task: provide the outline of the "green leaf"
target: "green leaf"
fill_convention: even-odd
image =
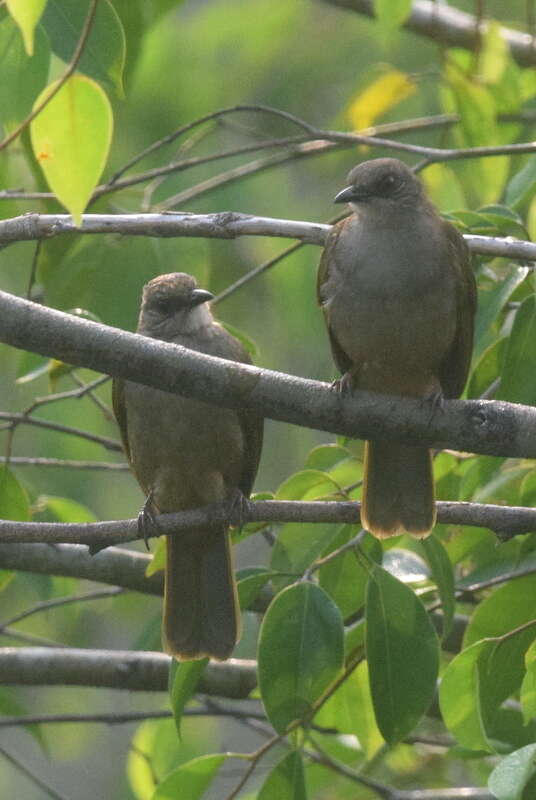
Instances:
[[[23,36],[25,48],[28,56],[32,56],[34,49],[34,31],[46,4],[47,0],[24,0],[24,3],[19,0],[6,0],[7,7],[11,15],[19,27]]]
[[[481,39],[481,49],[479,55],[479,74],[484,83],[496,84],[500,80],[507,65],[508,57],[508,46],[502,34],[500,25],[496,22],[492,20],[487,23]]]
[[[262,786],[257,796],[257,800],[306,800],[305,780],[302,757],[300,751],[292,751],[279,762],[268,776]]]
[[[368,574],[357,558],[353,549],[343,553],[320,568],[319,573],[319,581],[321,586],[332,598],[337,604],[342,614],[345,619],[362,607],[364,603]],[[355,536],[358,530],[356,526],[343,525],[335,539],[331,541],[328,549],[332,551],[344,545]]]
[[[115,88],[120,98],[124,98],[123,77],[126,51],[125,34],[121,21],[110,0],[102,0],[98,4],[88,40],[85,45],[77,70],[110,88]],[[60,0],[48,0],[42,23],[50,39],[52,49],[63,61],[69,62],[79,41],[88,11],[88,0],[69,0],[68,4]]]
[[[382,746],[384,742],[376,723],[370,690],[368,668],[367,661],[362,661],[320,709],[314,719],[315,724],[327,728],[335,729],[339,734],[355,734],[368,759],[372,758]]]
[[[0,83],[0,120],[4,123],[18,123],[27,117],[31,110],[36,97],[46,84],[48,74],[50,58],[50,49],[46,36],[39,26],[36,32],[34,54],[30,58],[25,54],[21,37],[14,22],[7,16],[0,24],[0,72],[2,76]]]
[[[406,586],[380,567],[374,567],[369,582],[366,604],[366,649],[369,666],[371,690],[377,723],[384,739],[390,744],[398,743],[412,730],[430,705],[433,697],[438,670],[439,653],[437,636],[423,605],[410,588]]]
[[[39,511],[47,510],[52,514],[54,518],[61,522],[70,522],[75,523],[94,522],[98,519],[92,511],[82,504],[69,498],[53,496],[40,496],[38,501]]]
[[[28,709],[24,706],[15,698],[14,693],[11,688],[9,689],[0,688],[0,715],[5,716],[23,717],[28,715]],[[45,754],[48,754],[48,747],[43,730],[38,724],[26,724],[24,729],[33,736],[42,749]]]
[[[315,447],[309,454],[306,460],[305,467],[310,470],[319,470],[323,472],[329,471],[333,467],[340,462],[348,459],[351,455],[348,449],[335,444],[328,444]]]
[[[536,640],[526,652],[525,657],[526,673],[521,686],[520,697],[524,722],[527,726],[531,720],[536,719]]]
[[[22,521],[28,521],[30,518],[30,512],[28,496],[25,490],[18,481],[14,474],[5,466],[0,466],[0,518],[9,520]]]
[[[274,575],[273,571],[269,571],[262,567],[253,567],[245,570],[241,570],[237,575],[237,584],[238,596],[241,609],[246,609],[250,607],[266,584]]]
[[[202,659],[182,662],[173,661],[170,676],[170,694],[171,706],[179,738],[181,735],[181,723],[182,713],[186,704],[191,698],[195,691],[200,678],[209,660],[206,658]]]
[[[507,346],[500,386],[497,395],[497,399],[517,403],[536,405],[536,349],[534,345],[536,338],[536,297],[532,295],[524,300],[517,312]]]
[[[412,551],[397,547],[393,547],[386,551],[383,556],[383,568],[400,581],[404,583],[417,583],[425,581],[429,578],[429,571],[427,566],[421,557]]]
[[[340,672],[343,664],[344,650],[342,617],[337,607],[324,591],[314,584],[304,582],[287,587],[274,599],[264,617],[259,636],[258,659],[259,686],[263,703],[271,723],[278,732],[283,733],[292,722],[309,717],[315,703]]]
[[[334,524],[304,523],[288,523],[281,528],[275,545],[272,552],[271,569],[281,575],[274,580],[274,585],[278,588],[292,582],[304,572],[325,550],[336,538],[340,530],[340,526]]]
[[[480,666],[488,657],[494,644],[493,640],[482,640],[464,650],[451,661],[442,677],[439,696],[441,712],[445,724],[460,744],[472,750],[494,751],[487,736],[483,715],[482,700],[480,690]]]
[[[76,226],[81,224],[81,216],[105,166],[111,141],[113,124],[112,110],[109,101],[101,87],[91,79],[76,74],[70,78],[32,122],[30,128],[32,146],[35,157],[41,166],[51,190],[72,215]],[[56,86],[57,82],[45,88],[34,105],[39,105]]]
[[[509,182],[506,191],[505,198],[508,205],[515,209],[522,207],[533,197],[536,190],[536,155],[532,155],[520,171],[515,174]]]
[[[242,344],[249,355],[254,359],[258,357],[259,353],[258,347],[252,339],[242,331],[229,324],[226,322],[222,322],[223,327]]]
[[[451,562],[445,549],[438,538],[433,534],[421,542],[429,565],[432,571],[432,579],[437,586],[443,612],[442,633],[442,639],[446,638],[451,630],[456,606],[455,595],[454,575]]]
[[[194,759],[183,764],[165,777],[158,785],[151,800],[176,800],[180,798],[186,800],[197,800],[201,798],[223,763],[226,759],[225,755],[216,754],[203,756]]]
[[[495,768],[489,777],[488,788],[497,800],[523,800],[523,790],[531,779],[536,773],[536,744],[529,744],[505,757]]]
[[[166,536],[160,536],[153,551],[151,559],[145,570],[146,577],[150,577],[156,573],[165,569],[167,548],[166,545]]]
[[[475,323],[475,338],[474,357],[476,361],[496,338],[492,331],[496,318],[515,290],[525,279],[529,273],[527,267],[514,267],[508,277],[500,282],[493,289],[485,291],[479,291],[478,306]]]
[[[309,469],[295,473],[282,483],[277,490],[275,497],[279,500],[292,500],[303,499],[306,495],[308,499],[313,499],[340,491],[340,486],[325,472]]]
[[[412,0],[375,0],[374,5],[374,10],[376,19],[381,32],[389,34],[392,31],[402,25],[409,15],[411,10]]]

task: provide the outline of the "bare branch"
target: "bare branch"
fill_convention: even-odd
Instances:
[[[169,668],[173,659],[164,653],[143,651],[97,650],[28,647],[24,648],[0,648],[0,685],[59,685],[104,687],[134,691],[167,691]],[[206,694],[239,699],[247,697],[257,684],[256,661],[230,659],[225,662],[209,662],[196,690]]]
[[[18,413],[4,412],[0,411],[0,420],[5,420],[11,423],[20,424],[25,424],[79,437],[103,446],[107,450],[122,452],[122,447],[118,441],[76,428],[57,423],[51,421],[33,417],[29,417],[22,413]]]
[[[77,228],[68,214],[41,215],[32,213],[0,221],[0,246],[22,241],[48,239],[65,233],[96,234],[109,233],[158,237],[195,237],[233,239],[242,236],[266,236],[298,239],[304,243],[323,246],[331,228],[328,224],[253,216],[234,212],[223,212],[211,214],[193,214],[186,212],[169,213],[125,214],[84,214],[81,227]],[[465,234],[466,241],[473,253],[536,261],[536,243],[516,239],[512,237],[490,237]]]
[[[254,408],[260,415],[303,426],[361,439],[392,439],[469,452],[531,458],[536,457],[536,408],[498,401],[445,401],[440,413],[435,413],[420,400],[358,391],[351,394],[333,392],[326,384],[217,358],[171,344],[88,321],[0,292],[0,341],[25,349],[146,385],[230,408]]]
[[[479,40],[479,30],[474,16],[447,5],[429,0],[413,0],[411,13],[403,26],[407,29],[445,45],[459,47],[470,50],[476,50]],[[536,64],[536,54],[531,35],[507,28],[501,26],[501,33],[509,46],[513,57],[521,66],[530,66]],[[374,17],[373,0],[324,0],[329,3],[370,17]]]
[[[22,466],[47,467],[65,469],[102,470],[117,471],[127,471],[130,469],[128,464],[124,462],[106,462],[90,461],[37,457],[11,456],[9,459],[1,455],[0,460],[0,464],[8,464],[12,466]]]

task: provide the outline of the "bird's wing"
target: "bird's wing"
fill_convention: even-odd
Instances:
[[[334,225],[331,231],[328,235],[319,265],[317,276],[317,300],[324,314],[334,360],[340,372],[344,374],[352,368],[352,362],[338,341],[330,324],[329,307],[326,303],[328,297],[326,296],[327,288],[331,276],[330,271],[333,267],[336,256],[336,249],[339,237],[344,230],[346,219]]]
[[[456,288],[457,323],[455,336],[452,346],[440,365],[438,377],[445,397],[450,398],[456,398],[462,394],[469,372],[473,346],[474,318],[477,300],[476,283],[471,264],[470,252],[462,236],[452,224],[444,222],[444,230],[449,243],[449,268],[455,270]]]
[[[128,437],[127,414],[126,405],[124,395],[124,381],[114,377],[112,384],[112,403],[115,416],[119,428],[121,439],[127,458],[130,463],[131,459]]]

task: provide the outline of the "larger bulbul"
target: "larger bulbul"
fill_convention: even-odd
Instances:
[[[248,498],[256,475],[262,445],[263,419],[251,411],[225,409],[128,381],[114,380],[113,405],[130,465],[153,510],[162,513],[176,512],[220,501],[232,503],[238,491]],[[163,637],[166,650],[179,659],[195,659],[207,656],[223,660],[229,657],[240,634],[240,620],[227,526],[181,533],[167,537]],[[214,320],[207,302],[213,295],[198,288],[194,278],[184,273],[171,273],[154,278],[144,288],[137,333],[226,359],[250,363],[250,358],[240,343]]]
[[[325,316],[334,360],[344,377],[342,384],[367,391],[435,400],[458,397],[463,391],[471,360],[476,289],[467,246],[455,227],[442,219],[424,193],[422,185],[409,168],[396,159],[382,158],[361,163],[349,173],[348,186],[335,197],[335,203],[349,202],[354,213],[334,226],[328,237],[318,272],[318,298]],[[436,521],[431,453],[425,446],[378,440],[366,443],[361,516],[364,527],[381,538],[407,532],[418,537],[427,536]]]

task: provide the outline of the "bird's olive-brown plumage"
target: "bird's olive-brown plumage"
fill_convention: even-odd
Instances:
[[[354,213],[333,227],[320,261],[317,285],[318,299],[324,313],[334,359],[344,377],[344,385],[375,392],[436,399],[458,397],[463,391],[471,360],[476,289],[467,246],[455,227],[442,219],[424,193],[422,185],[409,168],[396,159],[383,158],[361,163],[349,173],[348,186],[337,195],[335,202],[350,202]],[[366,443],[361,519],[365,527],[380,537],[391,536],[405,531],[420,537],[427,535],[435,523],[434,489],[430,451],[422,446],[380,440]]]
[[[127,381],[113,380],[113,403],[123,442],[132,470],[155,512],[170,513],[221,501],[231,501],[238,491],[249,497],[256,474],[262,445],[263,419],[251,411],[225,409]],[[164,645],[171,654],[182,660],[207,656],[222,659],[228,658],[239,636],[239,613],[227,528],[222,527],[181,533],[167,538],[163,632]],[[250,358],[240,343],[215,321],[207,304],[212,295],[198,288],[195,279],[183,273],[173,273],[156,277],[144,287],[138,327],[139,333],[222,358],[249,363]]]

